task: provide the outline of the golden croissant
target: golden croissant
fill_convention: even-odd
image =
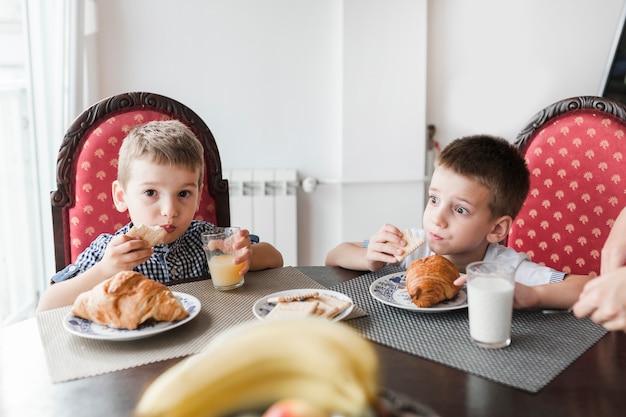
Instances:
[[[76,298],[71,311],[75,316],[114,328],[136,329],[139,325],[150,319],[157,321],[173,321],[185,318],[189,314],[184,308],[181,302],[171,291],[167,286],[152,280],[140,273],[132,271],[122,271],[97,285],[89,291],[82,293]]]
[[[423,258],[413,261],[409,266],[406,273],[406,287],[412,301],[417,307],[424,308],[430,307],[444,301],[452,299],[458,294],[460,287],[453,285],[454,280],[459,277],[459,272],[453,263],[444,257],[439,255],[433,255],[428,257]]]

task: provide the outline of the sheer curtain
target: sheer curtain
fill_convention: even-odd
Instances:
[[[0,266],[2,273],[0,280],[0,326],[34,315],[39,293],[48,285],[49,277],[55,272],[49,194],[56,186],[55,175],[56,155],[65,131],[73,119],[92,102],[97,93],[93,87],[96,77],[84,77],[85,73],[96,74],[89,67],[95,63],[96,5],[95,0],[14,0],[20,9],[24,57],[23,74],[14,78],[0,71],[2,89],[0,99],[0,186],[5,197],[0,204],[0,218],[4,226],[0,239]]]

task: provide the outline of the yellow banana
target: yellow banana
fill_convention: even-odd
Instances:
[[[202,352],[186,359],[164,372],[144,392],[135,410],[135,417],[221,417],[235,412],[263,408],[285,398],[299,398],[329,413],[337,413],[347,417],[360,416],[378,395],[378,359],[372,345],[355,331],[346,325],[319,318],[304,318],[247,323],[231,329],[214,338]]]

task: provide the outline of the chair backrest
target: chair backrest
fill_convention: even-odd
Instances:
[[[215,140],[209,128],[197,114],[180,102],[164,96],[143,92],[131,92],[106,98],[90,107],[76,118],[66,133],[59,150],[56,173],[57,189],[51,193],[52,217],[56,267],[58,271],[73,261],[100,233],[113,233],[129,221],[128,213],[119,213],[114,206],[111,194],[111,185],[117,176],[117,159],[120,146],[129,131],[136,125],[156,120],[176,119],[187,125],[194,133],[203,145],[205,161],[204,186],[201,196],[200,205],[195,217],[222,226],[230,226],[229,192],[227,180],[222,179],[221,161]]]
[[[547,107],[536,114],[519,134],[515,143],[524,154],[531,174],[530,192],[520,213],[514,221],[507,245],[525,253],[534,261],[568,273],[580,274],[599,273],[601,249],[617,216],[626,203],[626,172],[624,168],[626,153],[626,111],[622,104],[601,97],[583,96],[562,100]]]

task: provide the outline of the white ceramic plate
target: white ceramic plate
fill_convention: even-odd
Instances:
[[[195,297],[188,294],[177,292],[173,292],[181,301],[189,316],[182,320],[171,322],[156,322],[150,321],[141,325],[135,330],[111,328],[82,318],[77,317],[70,313],[65,316],[63,320],[63,326],[66,330],[75,335],[86,338],[111,341],[126,341],[139,339],[149,337],[172,329],[182,325],[188,322],[199,314],[201,307],[200,301]]]
[[[451,300],[440,303],[428,308],[422,308],[418,307],[412,302],[406,289],[405,272],[390,274],[377,279],[370,286],[369,290],[372,297],[378,301],[391,306],[412,311],[430,313],[434,313],[466,308],[467,306],[467,296],[464,290],[460,290],[456,297]]]
[[[349,315],[352,311],[354,307],[354,304],[351,298],[341,293],[335,291],[324,289],[295,289],[293,290],[287,290],[274,293],[261,298],[262,299],[257,300],[253,306],[253,313],[258,319],[263,320],[268,315],[275,305],[268,302],[269,298],[282,297],[303,294],[316,291],[322,293],[350,302],[351,306],[333,318],[332,321],[340,321]]]

